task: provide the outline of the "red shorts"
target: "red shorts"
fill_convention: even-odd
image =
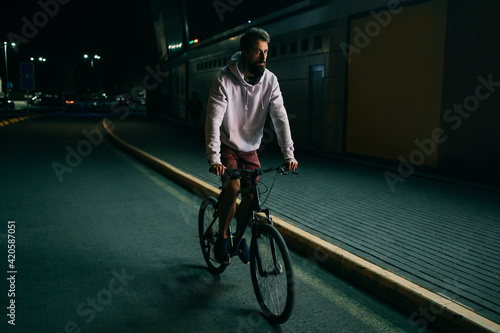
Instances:
[[[243,152],[238,151],[231,148],[223,145],[221,148],[221,159],[222,163],[226,168],[233,169],[243,169],[254,170],[260,168],[261,166],[258,158],[257,151]],[[244,174],[240,180],[241,188],[250,188],[252,184],[249,176]],[[222,179],[223,187],[229,179],[229,177],[223,174]]]

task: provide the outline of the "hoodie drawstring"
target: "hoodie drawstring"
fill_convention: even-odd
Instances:
[[[245,110],[249,111],[248,110],[249,93],[249,89],[253,90],[252,91],[252,96],[257,97],[253,95],[255,88],[255,87],[251,86],[253,87],[244,87],[245,92],[244,97]],[[264,103],[262,95],[262,91],[259,90],[258,93],[258,98],[260,102],[260,105],[262,111],[264,108]]]

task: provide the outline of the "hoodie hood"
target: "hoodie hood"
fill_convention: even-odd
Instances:
[[[240,60],[243,61],[241,51],[238,51],[231,57],[228,63],[228,67],[235,77],[239,80],[242,85],[250,87],[256,86],[262,82],[262,78],[266,73],[259,77],[254,85],[250,84],[249,83],[245,81],[244,75],[240,70],[240,65],[239,67]]]
[[[260,105],[261,109],[264,109],[264,104],[261,96],[256,96],[256,94],[259,94],[261,90],[258,86],[262,85],[263,78],[268,73],[266,68],[263,75],[258,77],[257,81],[252,85],[246,81],[243,73],[240,69],[240,61],[243,61],[241,51],[238,51],[231,57],[228,63],[228,67],[232,74],[237,78],[240,83],[244,88],[245,92],[243,98],[243,105],[245,106],[245,110],[248,110],[248,101],[250,97],[256,97],[261,101]]]

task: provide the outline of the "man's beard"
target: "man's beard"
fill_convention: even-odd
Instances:
[[[265,70],[265,62],[263,62],[263,65],[259,65],[260,62],[249,63],[249,71],[250,73],[258,76],[262,76]]]

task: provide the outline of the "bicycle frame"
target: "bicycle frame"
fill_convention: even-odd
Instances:
[[[263,194],[259,190],[258,176],[271,171],[277,171],[276,175],[281,174],[288,174],[292,172],[282,167],[276,167],[263,170],[248,170],[242,169],[230,170],[226,169],[231,179],[241,179],[242,173],[249,176],[251,187],[238,192],[253,196],[245,211],[240,211],[239,216],[245,216],[245,220],[238,220],[238,228],[234,234],[231,231],[231,223],[228,231],[229,235],[228,250],[230,257],[241,254],[239,248],[247,227],[251,226],[250,254],[250,270],[253,288],[260,306],[265,316],[273,323],[284,323],[290,316],[293,308],[295,296],[294,287],[294,278],[290,255],[284,239],[274,226],[269,209],[264,208],[260,200],[262,195],[267,191],[266,200],[272,190],[274,183]],[[201,247],[209,269],[214,274],[221,274],[226,269],[228,263],[219,262],[215,256],[214,247],[222,231],[220,221],[220,201],[213,197],[206,197],[200,207],[198,223]],[[223,190],[220,195],[225,195]]]
[[[270,217],[270,213],[269,209],[262,209],[260,202],[260,194],[258,190],[258,184],[257,177],[262,174],[276,169],[278,168],[269,168],[271,169],[262,170],[258,169],[254,171],[248,170],[237,169],[238,171],[246,173],[250,176],[251,181],[252,185],[251,188],[245,189],[240,190],[240,193],[248,193],[245,191],[249,191],[252,196],[252,200],[245,215],[245,221],[250,221],[252,233],[252,237],[254,236],[254,232],[257,221],[257,219],[261,220],[265,219],[269,222],[266,222],[272,225],[272,220]],[[230,255],[234,255],[237,254],[237,250],[239,243],[243,237],[246,227],[239,231],[241,232],[233,238],[231,235],[230,243]],[[264,213],[265,217],[259,218],[255,216],[259,213]],[[229,232],[232,236],[231,229],[231,224],[230,227]],[[231,172],[232,170],[227,171]]]
[[[270,209],[262,209],[260,202],[260,193],[258,190],[258,184],[257,177],[265,173],[276,171],[280,173],[287,172],[281,167],[274,167],[263,170],[259,169],[254,170],[240,169],[225,169],[230,174],[232,173],[237,175],[234,179],[241,179],[241,173],[245,173],[250,176],[251,184],[252,184],[251,188],[240,190],[240,193],[246,193],[250,192],[253,195],[252,200],[245,215],[245,222],[250,220],[250,224],[253,238],[255,236],[257,223],[263,220],[268,224],[273,225],[272,219],[270,216]],[[243,237],[248,223],[239,233],[233,236],[231,229],[231,225],[229,225],[229,252],[230,256],[235,256],[238,252],[238,246]],[[275,248],[275,243],[270,243],[275,268],[274,275],[282,271],[282,267],[278,267]],[[259,274],[263,276],[268,273],[263,271],[259,258],[258,262]],[[209,227],[211,228],[218,216],[218,211]],[[260,217],[256,215],[263,212],[264,216]],[[223,191],[221,193],[222,196]]]

